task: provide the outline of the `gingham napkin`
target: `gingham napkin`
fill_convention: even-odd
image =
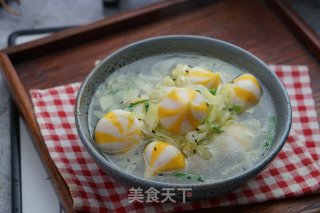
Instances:
[[[142,203],[136,202],[130,203],[128,199],[129,189],[110,177],[99,168],[83,146],[78,137],[73,113],[76,96],[80,83],[76,83],[43,90],[30,90],[36,118],[46,145],[55,164],[69,188],[74,202],[74,209],[89,212],[169,212],[181,210],[191,210],[203,208],[260,202],[267,200],[285,198],[310,194],[320,192],[320,133],[310,82],[308,66],[271,65],[271,69],[275,71],[286,87],[290,97],[293,111],[293,122],[289,138],[281,151],[268,167],[255,178],[249,181],[240,188],[217,199],[206,200],[198,202],[184,203]]]

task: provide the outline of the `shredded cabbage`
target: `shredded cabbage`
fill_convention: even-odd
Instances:
[[[182,64],[178,64],[172,71],[171,75],[173,80],[175,80],[176,86],[181,87],[189,84],[189,82],[187,78],[185,76],[187,70],[191,68],[187,65]]]
[[[117,101],[128,106],[126,109],[131,111],[140,121],[141,126],[146,138],[152,140],[165,141],[174,145],[180,149],[185,155],[189,156],[197,154],[205,159],[209,159],[213,157],[212,153],[208,149],[207,145],[213,141],[216,136],[220,134],[230,125],[234,123],[234,115],[243,111],[241,107],[232,105],[233,91],[231,84],[220,85],[217,89],[209,89],[202,85],[195,85],[189,84],[187,76],[189,70],[194,68],[184,64],[178,64],[172,71],[170,76],[166,76],[162,81],[158,81],[161,74],[157,73],[153,76],[141,75],[133,82],[125,85],[121,84],[126,76],[121,74],[111,79],[106,87],[107,94],[100,98],[100,105],[103,111],[109,110],[114,102]],[[207,118],[204,123],[198,126],[193,130],[185,134],[175,134],[168,131],[162,127],[159,123],[158,107],[160,102],[170,91],[177,87],[183,87],[195,90],[201,94],[208,106]],[[95,112],[95,116],[104,116],[96,112]]]
[[[175,81],[174,83],[173,79],[168,76],[164,78],[162,82],[162,85],[165,86],[171,86],[169,87],[175,86]]]
[[[223,127],[232,124],[234,114],[229,110],[232,106],[232,89],[230,84],[225,84],[223,87],[221,86],[214,90],[210,90],[202,85],[190,85],[185,77],[187,69],[192,69],[189,65],[179,64],[172,70],[171,77],[168,76],[163,79],[160,84],[153,87],[154,89],[148,93],[150,98],[150,108],[145,117],[145,123],[144,132],[146,136],[154,140],[164,140],[175,145],[182,150],[183,153],[189,156],[197,154],[205,159],[209,159],[212,157],[212,153],[207,149],[207,144],[210,143],[215,136],[223,132]],[[197,127],[195,130],[189,132],[184,135],[174,134],[166,130],[160,126],[158,126],[159,119],[158,117],[157,104],[165,97],[168,92],[172,90],[176,86],[183,86],[198,91],[204,99],[208,105],[208,116],[205,122]]]
[[[129,89],[122,92],[122,101],[123,103],[127,103],[135,97],[135,98],[139,96],[140,90],[138,89]]]
[[[100,98],[100,105],[103,111],[107,111],[112,105],[114,103],[114,99],[113,95],[109,94],[109,95],[104,96]]]
[[[158,124],[159,120],[158,111],[158,105],[151,103],[150,102],[149,108],[146,115],[144,120],[148,130],[149,130],[149,132],[155,129]]]

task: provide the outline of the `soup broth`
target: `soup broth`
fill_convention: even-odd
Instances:
[[[241,113],[234,115],[231,123],[220,128],[213,127],[217,132],[211,137],[211,141],[204,142],[205,149],[200,149],[186,156],[186,165],[183,170],[172,172],[162,172],[151,178],[158,181],[176,183],[213,182],[218,181],[235,176],[245,171],[257,163],[268,149],[273,139],[275,130],[275,113],[270,95],[266,89],[260,84],[263,94],[258,104],[248,109]],[[236,77],[242,74],[249,72],[224,61],[214,58],[206,57],[194,54],[163,54],[142,59],[121,68],[108,76],[104,83],[100,86],[92,98],[89,113],[89,117],[90,131],[93,137],[96,126],[100,118],[109,111],[117,109],[127,109],[133,99],[146,96],[150,96],[150,92],[166,78],[178,64],[185,64],[191,67],[204,67],[220,74],[221,79],[223,83],[230,82]],[[137,176],[144,177],[145,171],[145,162],[143,156],[145,146],[155,140],[151,137],[142,137],[141,142],[125,153],[117,154],[105,154],[106,157],[122,170],[126,170],[129,173]],[[205,157],[201,156],[203,152]]]

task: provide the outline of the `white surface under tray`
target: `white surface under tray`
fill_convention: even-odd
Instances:
[[[26,126],[23,120],[20,117],[20,138],[21,172],[21,185],[22,207],[22,213],[62,213],[63,210],[60,204],[57,196],[53,188],[44,166],[36,149],[26,129]],[[16,44],[20,44],[47,36],[50,34],[45,34],[33,35],[21,36],[16,38]]]

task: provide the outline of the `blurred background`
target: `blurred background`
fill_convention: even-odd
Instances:
[[[34,29],[50,27],[66,26],[87,24],[106,17],[111,16],[117,13],[125,11],[129,9],[138,8],[143,6],[161,1],[162,0],[79,0],[20,0],[20,4],[19,6],[15,0],[8,1],[8,5],[21,15],[15,15],[4,10],[5,9],[0,9],[0,49],[6,47],[9,34],[17,30],[26,29]],[[315,29],[318,34],[320,34],[320,21],[319,17],[320,11],[320,0],[289,0],[291,5],[305,20],[309,25]],[[113,4],[112,2],[118,2]]]
[[[131,9],[143,7],[148,4],[153,4],[161,0],[121,0],[117,1],[111,0],[30,0],[10,1],[0,0],[2,7],[0,7],[0,49],[6,48],[9,35],[16,31],[21,30],[37,29],[53,27],[73,26],[87,24]],[[25,128],[22,123],[21,130],[17,130],[21,136],[21,145],[22,179],[22,206],[24,212],[35,212],[33,208],[36,203],[41,203],[36,212],[45,212],[41,208],[47,212],[61,212],[63,211],[50,184],[45,172]],[[12,202],[11,193],[11,168],[10,141],[9,95],[3,79],[0,73],[0,168],[0,212],[10,212],[16,210],[11,207]],[[288,0],[293,8],[300,14],[309,26],[311,26],[320,36],[320,0]]]

